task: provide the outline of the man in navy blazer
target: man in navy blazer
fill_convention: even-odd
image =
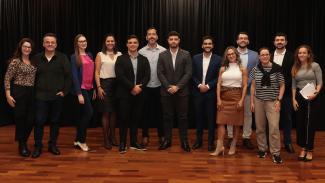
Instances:
[[[194,98],[195,117],[196,127],[196,140],[191,149],[198,149],[202,147],[202,143],[203,129],[204,123],[207,122],[208,126],[208,151],[213,151],[215,148],[214,142],[215,138],[215,130],[216,108],[215,110],[216,102],[216,86],[219,70],[221,66],[221,57],[213,53],[214,44],[212,36],[205,36],[202,40],[202,45],[203,53],[198,54],[193,57],[192,72],[192,94]]]
[[[240,55],[241,62],[243,67],[246,68],[248,73],[259,63],[258,53],[252,50],[248,49],[249,41],[249,37],[247,32],[239,32],[237,36],[236,42],[238,46],[238,48],[237,49]],[[244,103],[244,117],[243,132],[242,136],[243,140],[243,146],[247,149],[254,149],[254,147],[250,139],[252,131],[252,113],[250,109],[250,93],[251,79],[249,79],[248,82],[248,87]],[[229,146],[232,140],[233,134],[233,127],[229,125],[227,125],[228,137],[228,142]]]

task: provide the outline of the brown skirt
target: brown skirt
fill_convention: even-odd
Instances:
[[[243,109],[244,104],[241,108],[238,108],[237,104],[241,98],[242,93],[242,89],[240,88],[230,88],[222,87],[220,93],[220,97],[222,101],[222,108],[217,110],[217,124],[238,125],[243,125],[244,119],[244,107]]]

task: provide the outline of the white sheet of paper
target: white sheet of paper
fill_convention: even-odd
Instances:
[[[309,83],[307,84],[306,84],[304,88],[300,90],[301,95],[306,99],[308,99],[308,95],[309,96],[313,95],[316,91],[315,86],[313,83]]]

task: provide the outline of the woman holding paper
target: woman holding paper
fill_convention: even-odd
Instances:
[[[318,63],[314,62],[313,54],[310,46],[306,45],[301,45],[296,49],[295,54],[295,62],[292,69],[292,98],[294,110],[296,111],[296,116],[297,122],[296,126],[297,136],[297,143],[302,149],[298,157],[299,160],[304,161],[311,161],[313,157],[312,158],[312,153],[314,146],[314,139],[316,127],[318,109],[320,108],[320,99],[318,96],[323,84],[322,79],[322,72],[320,67]],[[315,86],[315,91],[307,96],[306,100],[300,92],[305,86],[307,88],[306,84]]]

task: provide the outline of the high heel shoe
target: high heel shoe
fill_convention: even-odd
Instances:
[[[232,140],[228,154],[229,155],[234,155],[236,152],[236,141],[234,140]]]
[[[298,157],[299,162],[300,161],[304,161],[306,157],[306,155],[307,153],[305,149],[301,149],[303,150],[301,151],[299,156]]]
[[[86,143],[81,143],[78,141],[76,142],[74,142],[74,147],[79,149],[85,152],[88,152],[90,150]]]
[[[312,151],[307,151],[307,152],[304,159],[305,162],[308,162],[313,160]]]
[[[225,149],[223,145],[223,141],[219,140],[217,140],[217,146],[214,152],[209,154],[211,155],[209,156],[217,156],[222,153],[223,157],[224,155],[224,151]]]

